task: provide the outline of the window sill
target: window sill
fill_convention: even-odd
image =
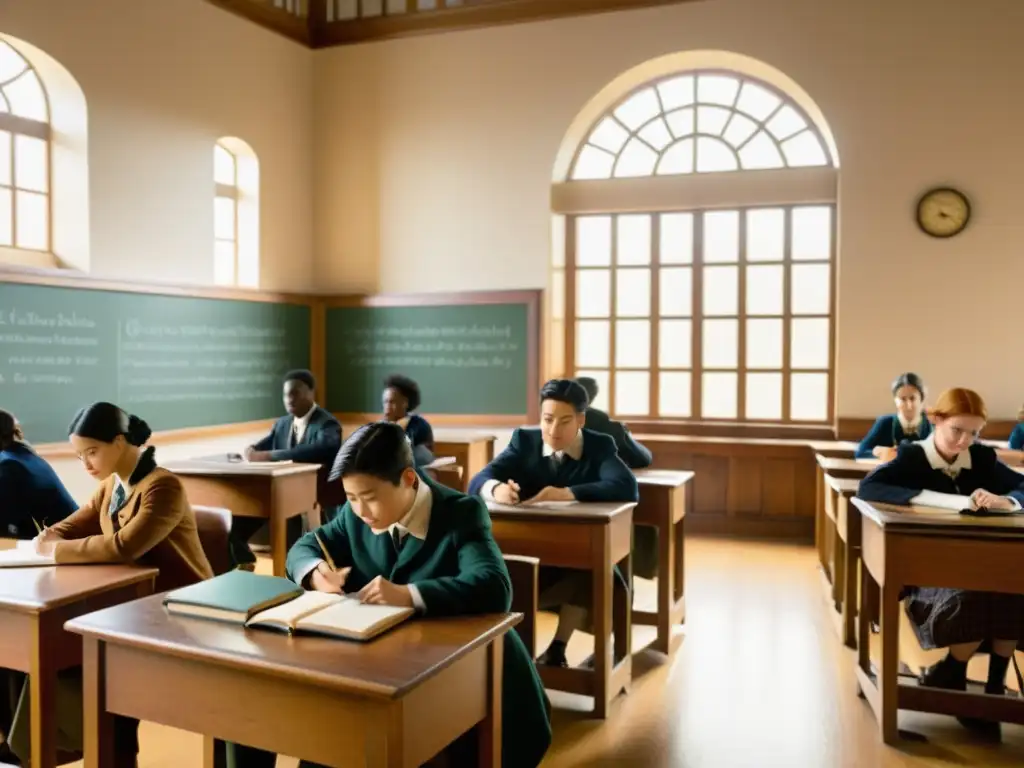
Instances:
[[[50,252],[35,251],[6,247],[0,247],[0,264],[7,265],[45,269],[62,269],[62,263]]]

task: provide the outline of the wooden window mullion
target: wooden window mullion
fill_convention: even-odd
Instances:
[[[737,399],[736,420],[741,422],[746,420],[746,268],[747,263],[746,242],[746,233],[747,213],[749,209],[738,209],[738,237],[737,282],[738,301],[737,310],[737,384],[736,395]]]
[[[649,323],[650,321],[649,400],[648,418],[660,416],[660,319],[661,315],[660,300],[660,266],[661,260],[660,243],[661,214],[652,213],[651,217],[650,282],[649,280],[650,300]]]
[[[617,299],[618,240],[618,229],[620,214],[611,215],[611,230],[610,287],[609,332],[608,386],[609,396],[608,408],[610,413],[617,414],[615,404],[617,363],[616,358]]]
[[[791,418],[791,384],[792,368],[791,363],[792,321],[791,298],[792,240],[793,206],[788,206],[784,209],[783,248],[783,266],[782,349],[782,423],[789,423]]]
[[[703,371],[702,346],[703,303],[702,299],[704,259],[703,254],[704,211],[694,211],[692,231],[692,266],[691,280],[692,286],[691,317],[691,420],[702,420],[702,375]]]

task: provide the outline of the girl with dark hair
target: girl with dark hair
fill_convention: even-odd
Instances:
[[[891,389],[896,407],[896,413],[885,415],[878,418],[868,433],[859,444],[855,454],[856,458],[876,458],[888,460],[894,456],[896,447],[906,442],[914,442],[928,437],[931,432],[931,425],[924,415],[924,405],[926,390],[923,380],[917,374],[909,372],[900,375],[893,383]]]
[[[433,461],[434,438],[431,426],[424,418],[415,412],[421,404],[421,391],[419,385],[410,378],[397,374],[388,377],[384,383],[383,400],[383,414],[386,421],[400,424],[412,445],[416,466],[423,466]]]
[[[34,541],[38,553],[53,557],[57,564],[135,563],[159,569],[155,587],[157,592],[173,589],[213,577],[213,573],[199,540],[195,518],[179,478],[156,465],[153,447],[145,448],[152,431],[142,419],[129,415],[113,404],[100,402],[80,410],[69,427],[69,440],[87,472],[101,483],[90,501],[63,521],[41,532]],[[82,750],[82,705],[81,672],[79,667],[60,674],[58,683],[56,712],[60,713],[58,725],[58,747],[67,751]],[[11,750],[26,763],[30,752],[29,685],[25,682],[9,739]],[[115,720],[116,766],[136,766],[138,721],[119,717]]]

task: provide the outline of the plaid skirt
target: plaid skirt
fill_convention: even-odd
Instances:
[[[925,650],[947,647],[951,645],[989,640],[1017,640],[1019,645],[1024,644],[1024,596],[998,593],[969,591],[949,588],[917,588],[909,589],[906,611],[918,640]]]

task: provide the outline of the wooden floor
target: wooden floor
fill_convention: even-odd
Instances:
[[[900,727],[926,736],[926,743],[905,742],[900,750],[884,747],[867,704],[855,695],[852,652],[842,648],[829,618],[812,547],[695,538],[687,543],[687,621],[681,647],[670,660],[651,651],[637,655],[632,694],[618,699],[607,722],[594,722],[579,713],[589,707],[588,699],[553,693],[555,740],[544,768],[619,766],[634,768],[840,768],[946,766],[1019,766],[1024,764],[1024,728],[1004,725],[1002,745],[977,742],[951,718],[901,712]],[[148,724],[142,724],[140,768],[188,768],[201,765],[201,740],[196,736]],[[590,651],[585,635],[570,645],[570,661],[581,661]],[[638,585],[638,601],[654,601],[651,583]],[[653,628],[636,628],[634,644],[646,643],[652,636]],[[542,624],[545,641],[553,630],[553,621]],[[294,760],[281,758],[278,768],[294,768]]]

